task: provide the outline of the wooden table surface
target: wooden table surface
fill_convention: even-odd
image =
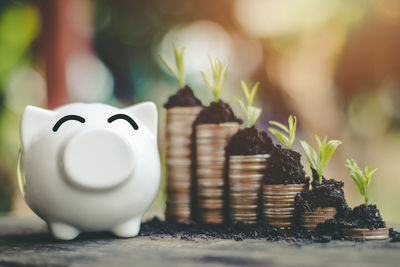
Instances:
[[[140,237],[128,239],[119,239],[107,234],[88,234],[81,236],[76,240],[67,242],[55,241],[48,232],[44,222],[36,218],[0,217],[0,266],[143,266],[201,266],[205,265],[214,266],[244,266],[343,266],[400,266],[400,243],[392,243],[385,241],[363,242],[335,241],[325,244],[313,244],[278,242],[270,242],[263,240],[247,240],[243,241],[223,240],[211,240],[197,239],[193,241],[186,241],[179,238],[169,238]]]

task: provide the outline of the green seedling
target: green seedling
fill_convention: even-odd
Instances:
[[[288,149],[290,149],[295,139],[295,134],[297,125],[297,121],[296,116],[294,116],[290,115],[288,119],[288,127],[278,122],[274,121],[269,121],[269,124],[274,125],[284,131],[281,131],[273,128],[271,127],[267,129],[280,140],[283,144],[287,146]]]
[[[242,80],[241,85],[247,101],[247,107],[245,104],[239,97],[234,97],[233,100],[234,101],[238,102],[240,104],[241,108],[246,115],[247,119],[247,127],[249,128],[253,126],[256,122],[261,114],[262,110],[261,108],[255,107],[253,105],[254,100],[259,87],[259,82],[255,83],[251,90],[249,88],[247,84]]]
[[[327,138],[326,135],[322,142],[316,134],[315,136],[318,146],[319,154],[318,156],[316,152],[312,146],[305,141],[300,141],[301,144],[305,152],[308,161],[312,169],[313,169],[317,172],[320,185],[322,182],[323,172],[327,166],[330,159],[337,148],[342,142],[338,140],[331,140],[327,142]]]
[[[364,198],[364,202],[367,207],[369,203],[368,192],[369,185],[371,181],[372,175],[378,170],[377,168],[373,169],[372,169],[368,166],[364,167],[364,172],[360,169],[356,162],[351,158],[347,158],[345,166],[347,167],[349,174],[351,178],[355,183],[360,193]]]
[[[213,93],[215,101],[218,102],[219,100],[222,89],[225,82],[228,64],[223,67],[219,59],[218,58],[213,61],[210,57],[210,63],[213,76],[212,75],[212,80],[204,73],[206,72],[201,72],[201,74],[207,87]]]
[[[171,73],[177,80],[179,82],[179,86],[182,88],[186,85],[185,81],[184,60],[183,61],[184,56],[184,52],[185,48],[180,46],[174,45],[173,50],[174,50],[174,54],[176,66],[176,72],[170,63],[164,57],[160,56],[161,59],[164,64]]]

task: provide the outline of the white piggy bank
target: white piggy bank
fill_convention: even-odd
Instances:
[[[119,109],[105,104],[87,104],[79,103],[65,105],[53,111],[31,106],[26,107],[21,119],[21,133],[22,149],[20,161],[20,187],[27,203],[36,214],[46,221],[50,230],[54,237],[64,240],[74,239],[80,232],[95,231],[110,231],[120,237],[133,237],[139,233],[141,217],[151,205],[157,193],[160,180],[160,161],[157,144],[157,108],[152,102],[146,102],[123,109]]]

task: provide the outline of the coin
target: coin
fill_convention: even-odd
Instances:
[[[269,185],[265,184],[267,185],[263,185],[263,190],[262,194],[263,202],[263,212],[264,222],[277,227],[287,227],[291,226],[293,218],[295,196],[300,192],[304,190],[306,185],[304,184],[289,184]]]
[[[336,209],[333,207],[317,207],[315,211],[308,211],[302,212],[301,217],[301,226],[306,229],[309,230],[314,230],[317,226],[317,225],[335,217],[336,213]]]
[[[192,162],[191,158],[192,154],[192,145],[193,123],[202,109],[199,105],[195,107],[175,107],[167,109],[166,132],[166,156],[167,190],[167,201],[166,216],[167,220],[172,220],[182,222],[189,221],[191,216],[191,174]]]
[[[212,223],[224,223],[224,217],[225,176],[225,148],[230,138],[239,128],[239,123],[223,123],[221,124],[202,124],[196,125],[196,177],[197,195],[198,219],[203,222]]]
[[[346,237],[348,237],[354,240],[366,241],[377,240],[385,240],[389,239],[389,229],[387,228],[370,229],[366,228],[346,228],[342,230]]]
[[[267,164],[268,154],[262,154],[258,155],[229,155],[229,171],[228,175],[229,181],[229,216],[232,223],[240,222],[247,223],[257,223],[259,215],[258,213],[264,174]]]

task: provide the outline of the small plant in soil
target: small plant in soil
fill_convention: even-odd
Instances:
[[[296,210],[295,212],[298,219],[301,217],[301,224],[308,229],[314,229],[316,225],[334,217],[343,216],[348,209],[343,190],[344,183],[333,179],[325,179],[323,173],[329,162],[333,154],[341,143],[339,140],[333,140],[327,141],[326,136],[322,141],[317,135],[315,136],[318,146],[318,155],[314,148],[305,141],[301,141],[301,144],[304,150],[312,171],[312,182],[309,184],[311,189],[303,192],[296,196]]]
[[[247,102],[247,106],[239,97],[235,97],[233,100],[239,103],[241,108],[247,119],[247,128],[250,128],[255,125],[260,115],[261,115],[262,109],[254,106],[253,105],[254,100],[259,87],[259,82],[256,82],[253,86],[251,90],[249,88],[247,84],[242,80],[241,82],[242,88]]]
[[[202,106],[201,101],[196,98],[192,90],[186,83],[185,79],[184,56],[184,47],[179,47],[181,46],[174,45],[173,49],[176,68],[174,68],[172,64],[165,58],[163,56],[159,56],[166,67],[179,83],[180,90],[174,95],[170,96],[167,102],[164,106],[166,108],[181,107],[185,107]]]
[[[201,72],[202,76],[207,87],[213,95],[214,100],[209,106],[204,108],[201,112],[196,120],[195,124],[216,124],[228,122],[234,122],[241,123],[242,121],[236,117],[229,105],[220,99],[220,95],[222,91],[226,78],[228,63],[224,67],[219,59],[212,60],[210,57],[210,63],[212,74],[212,78],[209,77],[205,72]]]
[[[280,140],[283,144],[287,146],[288,149],[290,149],[295,139],[295,134],[297,125],[297,121],[296,116],[294,116],[290,115],[288,119],[288,127],[276,121],[270,121],[269,123],[281,129],[281,131],[271,127],[267,129]]]
[[[319,156],[316,152],[312,146],[305,141],[300,141],[301,144],[305,152],[308,161],[312,169],[317,172],[318,176],[318,180],[321,185],[322,182],[323,172],[327,166],[330,159],[337,148],[342,142],[338,140],[331,140],[327,142],[327,138],[326,135],[322,142],[318,135],[314,135],[318,145]]]
[[[174,54],[176,67],[176,71],[175,71],[173,66],[172,65],[168,60],[161,56],[160,56],[162,61],[167,68],[170,72],[176,79],[178,82],[180,87],[183,88],[185,85],[185,80],[184,59],[184,52],[185,48],[180,46],[174,45],[173,50],[174,50]]]
[[[372,169],[371,167],[367,166],[362,170],[352,158],[347,158],[345,165],[348,169],[349,175],[356,185],[360,193],[364,199],[364,204],[360,205],[356,207],[352,210],[347,215],[345,219],[345,227],[350,228],[367,228],[371,229],[384,228],[385,224],[381,217],[380,213],[376,206],[369,204],[369,199],[368,192],[370,183],[373,175],[378,169],[376,168]]]
[[[218,102],[220,98],[220,94],[222,90],[224,83],[225,83],[226,75],[228,64],[227,64],[223,67],[219,59],[218,58],[213,61],[210,57],[210,62],[212,73],[212,79],[209,78],[206,73],[202,71],[201,74],[207,87],[213,94],[215,101]]]
[[[308,183],[308,178],[306,178],[301,161],[301,155],[297,152],[291,149],[291,147],[295,139],[295,137],[297,122],[296,116],[290,115],[288,119],[288,127],[276,121],[270,121],[269,123],[281,129],[282,131],[272,128],[267,129],[278,138],[286,147],[286,148],[279,145],[273,148],[266,172],[265,179],[265,184],[299,184]]]
[[[378,170],[377,168],[373,169],[370,168],[372,167],[367,166],[365,167],[364,172],[360,169],[356,162],[352,158],[348,158],[345,165],[347,168],[350,176],[356,185],[360,193],[364,198],[364,202],[365,206],[368,206],[369,202],[368,193],[369,185],[371,181],[372,175]]]
[[[226,149],[228,155],[245,155],[268,154],[272,151],[273,147],[272,140],[265,131],[258,129],[255,125],[260,115],[261,115],[262,109],[257,107],[253,105],[255,97],[259,87],[259,82],[256,82],[253,86],[251,90],[247,84],[243,81],[241,81],[242,88],[246,99],[246,103],[238,97],[234,97],[232,101],[238,102],[240,105],[242,110],[246,117],[246,127],[240,130],[232,136],[228,145]]]

